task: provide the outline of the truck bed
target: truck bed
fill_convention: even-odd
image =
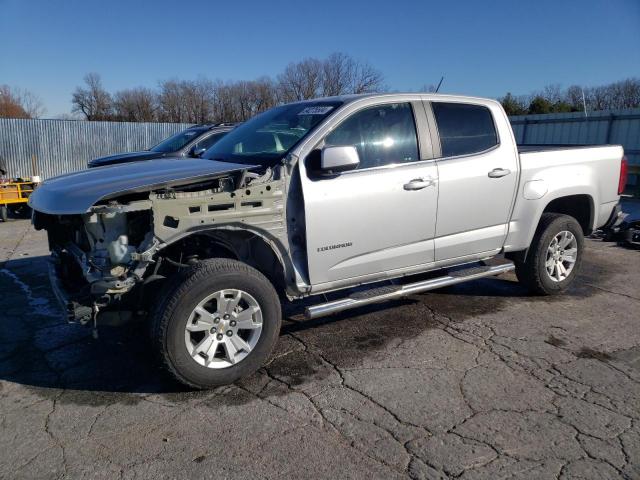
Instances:
[[[594,207],[592,230],[605,224],[619,199],[618,193],[621,159],[623,155],[623,148],[617,145],[518,145],[521,168],[521,185],[525,186],[529,182],[544,182],[545,186],[542,190],[548,189],[552,194],[544,193],[545,199],[544,204],[548,203],[559,190],[563,196],[578,194],[585,194],[591,197]],[[526,218],[516,209],[527,204],[521,201],[516,204],[515,218]]]

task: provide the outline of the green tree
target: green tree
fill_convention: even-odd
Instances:
[[[557,101],[559,102],[555,102],[552,106],[552,112],[557,113],[563,113],[576,111],[577,110],[573,109],[572,105],[568,103],[565,101]]]
[[[504,109],[509,116],[523,115],[527,113],[527,109],[523,101],[516,97],[514,97],[509,91],[500,101]]]
[[[543,114],[552,113],[553,109],[553,104],[549,100],[539,95],[533,98],[530,103],[528,109],[528,114]]]

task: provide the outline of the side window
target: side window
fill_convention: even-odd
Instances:
[[[411,162],[419,159],[416,129],[412,109],[410,103],[397,103],[370,107],[355,113],[344,121],[325,138],[325,145],[344,146],[354,146],[358,151],[360,159],[359,169],[376,167],[390,164]]]
[[[210,147],[223,137],[227,132],[220,132],[222,133],[217,133],[213,134],[206,138],[197,142],[196,147],[197,148],[203,148],[207,149]]]
[[[458,103],[433,102],[432,106],[438,128],[443,157],[471,154],[484,151],[498,144],[497,134],[490,110],[484,106]]]

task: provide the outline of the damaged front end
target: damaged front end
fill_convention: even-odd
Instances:
[[[137,307],[135,298],[129,295],[141,282],[158,248],[158,243],[153,237],[151,202],[138,202],[128,205],[114,204],[93,207],[90,213],[78,215],[64,215],[58,216],[34,211],[33,221],[35,228],[47,230],[51,253],[50,278],[54,292],[65,310],[69,321],[85,324],[91,322],[95,323],[101,310],[104,323],[122,323],[128,320]]]
[[[225,164],[212,174],[210,165],[218,162],[200,161],[210,171],[184,179],[145,185],[146,177],[124,182],[122,178],[132,171],[131,165],[88,170],[81,179],[75,174],[45,182],[31,201],[34,228],[47,231],[51,254],[50,271],[51,284],[70,321],[94,325],[101,324],[118,325],[148,311],[150,294],[159,291],[157,282],[211,254],[211,244],[224,245],[227,250],[241,250],[251,243],[241,237],[234,247],[228,232],[249,232],[253,229],[284,249],[288,248],[284,201],[285,182],[279,168],[258,172],[250,172],[247,166],[231,169]],[[113,183],[121,187],[117,194],[104,194],[105,179],[97,180],[101,170],[114,177]],[[75,208],[67,201],[69,195],[78,195],[77,181],[82,181],[82,186],[97,184],[96,189],[86,189]],[[67,178],[75,178],[76,182],[67,182]],[[174,164],[167,164],[167,168],[175,169]],[[63,199],[57,204],[52,200]]]

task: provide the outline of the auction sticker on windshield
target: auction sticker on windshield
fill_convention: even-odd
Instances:
[[[332,106],[315,106],[311,107],[307,107],[305,108],[300,112],[297,114],[299,115],[324,115],[331,111],[334,107]]]

